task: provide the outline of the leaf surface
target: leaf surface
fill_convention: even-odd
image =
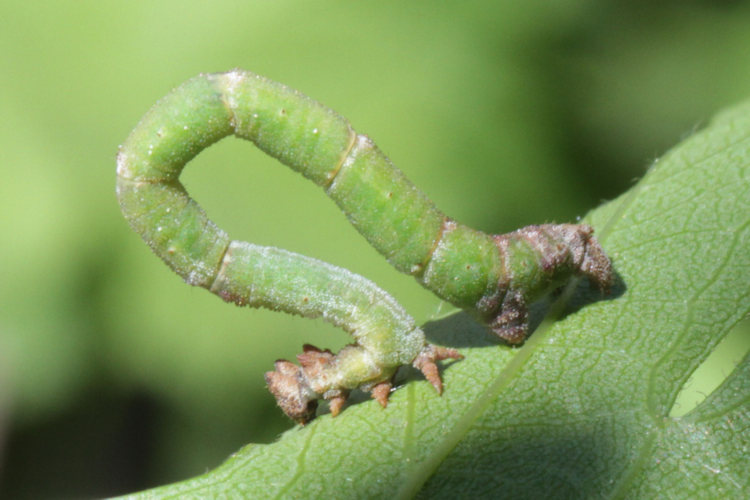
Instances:
[[[523,347],[515,349],[497,344],[484,329],[461,313],[425,325],[430,341],[460,348],[466,359],[444,366],[445,391],[442,397],[414,373],[405,371],[386,411],[370,400],[350,406],[335,420],[324,414],[306,427],[289,430],[275,444],[246,446],[218,468],[197,478],[137,494],[146,498],[238,496],[257,498],[537,498],[598,497],[655,498],[741,498],[750,488],[750,358],[746,356],[719,387],[693,410],[678,419],[669,416],[680,389],[713,349],[750,311],[750,102],[719,115],[707,128],[691,137],[660,159],[629,192],[590,213],[586,220],[592,223],[620,278],[612,295],[602,298],[584,282],[571,283],[552,304],[550,314]]]

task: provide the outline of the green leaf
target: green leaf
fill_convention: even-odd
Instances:
[[[682,418],[669,417],[682,386],[728,332],[749,315],[750,298],[750,102],[720,115],[707,127],[658,160],[633,189],[588,216],[621,279],[613,294],[603,300],[584,283],[571,283],[551,307],[557,321],[544,321],[524,347],[514,349],[500,345],[462,313],[426,325],[429,340],[460,348],[467,358],[444,367],[445,392],[440,398],[425,381],[408,371],[385,411],[370,400],[349,406],[336,420],[325,414],[307,426],[293,428],[271,445],[249,445],[204,476],[139,494],[149,498],[222,495],[258,498],[481,498],[610,497],[739,498],[750,489],[750,359],[747,355],[712,394]]]

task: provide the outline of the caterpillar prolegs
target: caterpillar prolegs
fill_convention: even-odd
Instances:
[[[280,249],[233,240],[212,222],[178,180],[183,167],[202,150],[230,134],[254,142],[259,148],[322,187],[344,212],[354,227],[398,270],[412,275],[425,287],[447,301],[468,311],[512,345],[524,341],[528,331],[527,305],[580,274],[605,290],[612,284],[612,266],[589,226],[568,224],[530,226],[505,235],[489,235],[459,224],[446,216],[389,161],[367,136],[356,133],[345,119],[329,109],[294,90],[247,71],[235,70],[224,73],[199,75],[170,92],[145,115],[120,148],[117,158],[117,194],[124,217],[165,263],[191,285],[204,287],[229,302],[252,307],[263,307],[312,318],[321,317],[351,334],[356,342],[336,354],[307,345],[297,357],[301,367],[282,359],[265,378],[282,411],[301,424],[313,418],[319,398],[329,400],[332,415],[338,414],[352,388],[367,390],[385,407],[395,372],[401,365],[414,365],[440,393],[442,385],[436,361],[462,358],[456,350],[431,345],[410,315],[386,292],[367,279],[336,266]]]

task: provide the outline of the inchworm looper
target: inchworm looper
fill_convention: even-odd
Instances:
[[[462,357],[455,350],[428,344],[420,327],[390,295],[365,278],[338,267],[288,251],[230,239],[188,194],[178,179],[183,167],[203,149],[230,134],[254,142],[258,147],[322,187],[339,206],[358,231],[400,271],[413,275],[421,284],[447,301],[468,311],[510,344],[524,341],[528,328],[527,305],[576,275],[584,275],[605,290],[612,282],[612,266],[589,226],[568,224],[530,226],[504,235],[487,235],[449,219],[389,161],[366,135],[357,134],[343,117],[296,91],[247,71],[236,70],[225,73],[200,75],[182,84],[157,103],[142,119],[119,150],[117,161],[117,196],[126,219],[160,257],[189,284],[207,288],[228,302],[324,319],[348,331],[356,341],[336,354],[307,345],[298,357],[301,367],[280,359],[265,379],[285,414],[302,423],[313,418],[318,399],[328,399],[333,416],[337,415],[352,388],[364,389],[385,407],[396,368],[410,364],[421,370],[439,393],[443,388],[436,361]]]

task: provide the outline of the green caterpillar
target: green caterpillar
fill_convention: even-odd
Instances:
[[[440,394],[442,386],[436,361],[462,358],[455,350],[428,344],[422,331],[396,300],[369,280],[338,267],[281,249],[232,240],[211,221],[178,180],[183,167],[203,149],[231,134],[249,141],[320,186],[336,202],[357,230],[398,270],[412,275],[424,286],[447,301],[470,312],[510,344],[524,341],[528,331],[527,305],[579,274],[587,277],[605,291],[614,279],[610,262],[588,226],[571,224],[530,226],[505,235],[488,235],[450,220],[387,159],[366,135],[357,134],[345,119],[329,109],[294,90],[247,71],[235,70],[225,73],[199,75],[172,91],[148,112],[120,148],[117,158],[117,194],[124,217],[158,255],[189,284],[206,288],[228,302],[255,307],[263,307],[312,318],[321,317],[351,334],[356,342],[336,354],[307,345],[298,357],[301,367],[281,359],[265,380],[285,414],[302,424],[314,417],[318,399],[328,399],[332,415],[338,415],[351,389],[364,389],[385,407],[396,369],[410,364],[421,370]]]

